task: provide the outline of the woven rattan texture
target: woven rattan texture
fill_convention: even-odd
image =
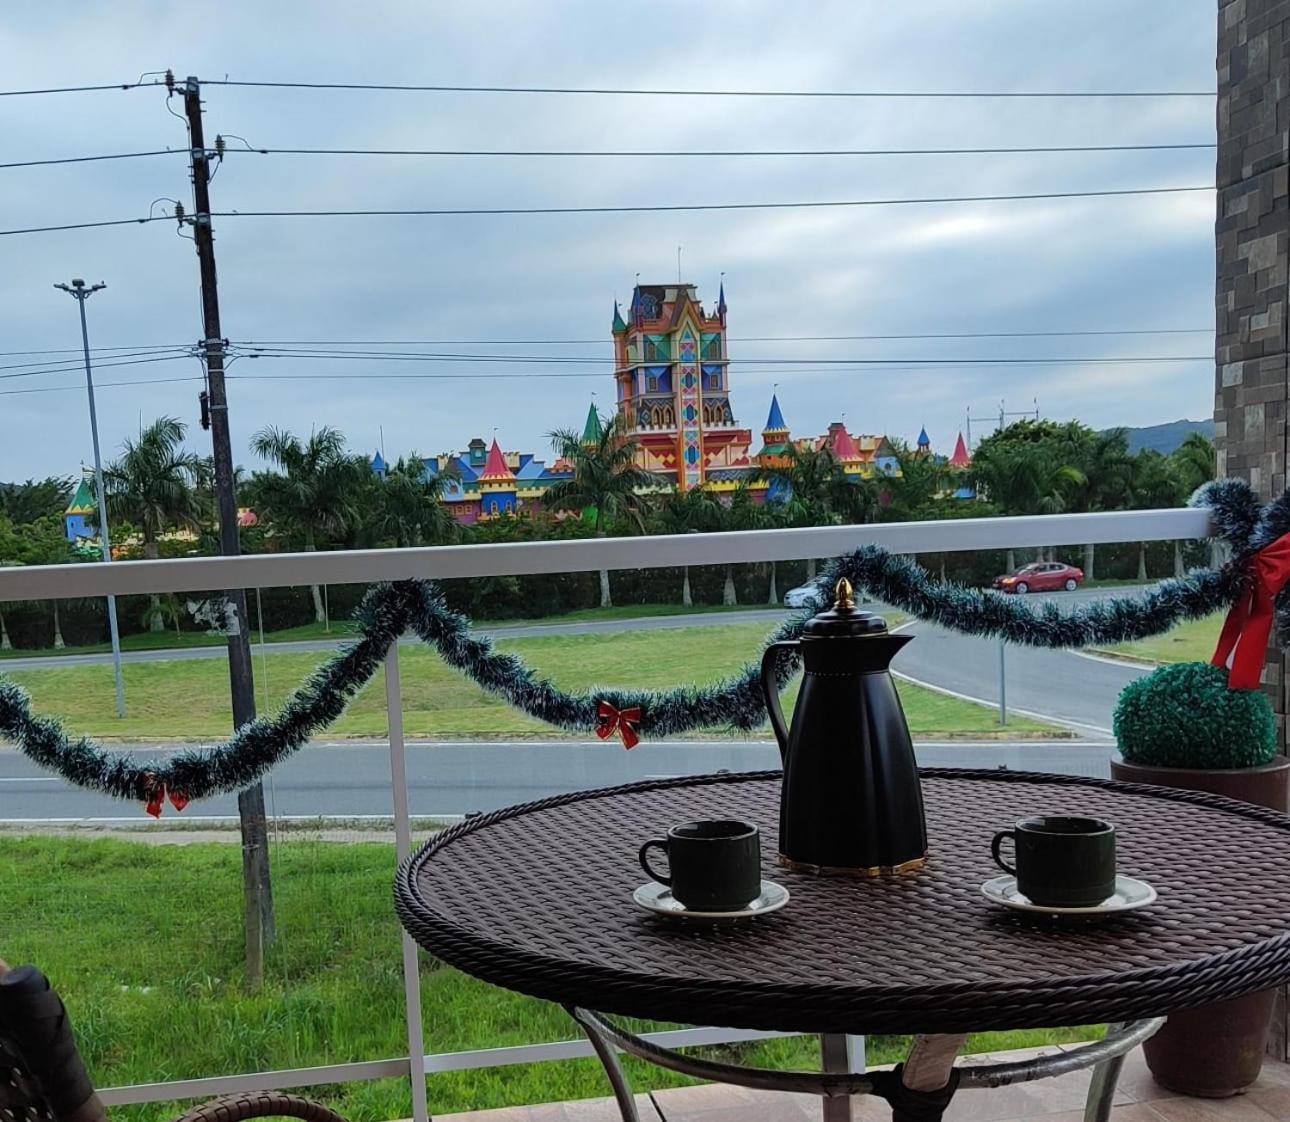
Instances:
[[[561,797],[485,815],[445,832],[402,865],[395,885],[396,906],[407,929],[430,953],[484,980],[535,996],[612,1013],[670,1021],[805,1032],[944,1032],[1065,1025],[1153,1016],[1269,987],[1290,978],[1290,818],[1210,795],[1071,777],[931,768],[922,772],[931,855],[925,870],[895,878],[860,880],[793,874],[774,865],[780,775],[764,773],[654,782]],[[1148,879],[1160,892],[1155,905],[1102,923],[1060,922],[1011,913],[985,901],[978,887],[997,872],[988,855],[992,833],[1034,813],[1090,814],[1117,824],[1120,871]],[[630,894],[643,880],[635,855],[640,842],[696,817],[745,817],[762,827],[765,875],[789,886],[793,897],[786,909],[744,925],[696,927],[653,916],[634,905]]]

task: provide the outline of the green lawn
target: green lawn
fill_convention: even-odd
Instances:
[[[760,604],[719,605],[703,604],[688,606],[656,603],[619,605],[605,609],[597,608],[580,609],[560,615],[527,619],[479,621],[481,629],[548,625],[566,622],[581,622],[761,610],[781,610],[787,616],[793,610],[774,605]],[[145,632],[122,636],[121,645],[123,651],[162,650],[226,645],[225,636],[192,631],[177,632],[169,629],[161,632]],[[333,620],[326,626],[316,623],[266,632],[265,642],[271,644],[303,641],[340,640],[355,631],[353,620]],[[68,646],[60,650],[49,648],[25,648],[0,651],[0,659],[62,656],[110,652],[110,643],[102,643]],[[894,625],[901,617],[899,613],[888,612],[885,617]],[[258,630],[252,629],[252,644],[259,642]]]
[[[233,844],[149,845],[128,841],[0,837],[0,915],[4,916],[0,953],[13,964],[34,961],[46,971],[67,1001],[82,1051],[99,1087],[406,1055],[398,926],[390,900],[393,847],[379,844],[343,845],[302,838],[273,845],[278,940],[269,957],[266,985],[253,995],[245,991],[241,969],[240,852]],[[435,1052],[569,1039],[578,1035],[558,1007],[494,988],[422,959],[423,1007],[427,1049]],[[436,1075],[429,1080],[430,1107],[434,1114],[519,1104],[604,1096],[610,1091],[595,1060],[578,1060]],[[405,1081],[387,1080],[310,1089],[354,1122],[377,1122],[410,1116],[412,1104]],[[762,1067],[818,1067],[818,1044],[807,1037],[702,1050]],[[1096,1028],[976,1035],[968,1046],[976,1051],[1088,1039]],[[637,1090],[679,1085],[688,1080],[627,1059]],[[160,1103],[112,1110],[114,1119],[148,1122],[175,1117],[181,1107]],[[902,1056],[905,1039],[878,1036],[869,1040],[869,1062],[890,1062]]]
[[[128,716],[115,718],[111,666],[103,665],[25,670],[10,676],[30,692],[37,712],[60,716],[73,731],[98,737],[146,740],[216,739],[227,735],[230,725],[226,668],[221,659],[127,664],[124,669]],[[755,656],[770,627],[762,622],[685,628],[507,640],[498,646],[520,655],[568,690],[607,685],[665,688],[689,681],[710,682],[735,673]],[[517,711],[442,664],[436,653],[419,646],[402,648],[403,696],[406,735],[421,738],[549,738],[563,734]],[[914,736],[991,735],[1000,731],[995,710],[901,683],[899,688]],[[254,658],[257,692],[262,712],[274,708],[326,655],[315,652],[271,654]],[[383,674],[378,674],[328,735],[359,738],[384,736],[386,729]],[[1007,726],[1008,735],[1056,731],[1037,722],[1014,717]]]
[[[1104,653],[1132,659],[1163,663],[1196,661],[1207,662],[1212,657],[1224,619],[1223,613],[1217,613],[1203,619],[1184,622],[1163,635],[1133,643],[1122,644],[1106,648]]]

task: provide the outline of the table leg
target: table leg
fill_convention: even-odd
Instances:
[[[640,1122],[631,1085],[620,1063],[614,1046],[590,1025],[569,1009],[570,1014],[584,1031],[602,1064],[613,1090],[615,1099],[623,1122]]]
[[[1099,1063],[1094,1067],[1085,1107],[1084,1122],[1108,1122],[1119,1077],[1125,1058],[1122,1053]],[[1122,1028],[1121,1024],[1108,1024],[1108,1034],[1112,1034]]]
[[[822,1071],[830,1073],[849,1073],[855,1070],[854,1042],[851,1036],[840,1034],[821,1034],[821,1047]],[[852,1104],[850,1095],[825,1096],[823,1100],[823,1122],[852,1122]]]

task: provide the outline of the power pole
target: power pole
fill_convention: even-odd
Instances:
[[[68,293],[77,300],[80,317],[94,459],[101,549],[104,562],[109,564],[112,559],[108,517],[101,459],[85,306],[86,300],[94,293],[107,287],[103,283],[87,286],[83,279],[75,278],[70,285],[55,283],[55,287]],[[108,595],[107,601],[110,637],[114,671],[116,711],[118,718],[125,718],[126,712],[118,621],[115,595]]]
[[[239,556],[240,546],[224,369],[224,344],[220,323],[209,189],[209,154],[204,143],[199,79],[188,77],[183,92],[189,135],[194,204],[191,222],[200,271],[209,418],[222,555]],[[257,782],[238,795],[243,854],[244,904],[247,978],[253,986],[263,980],[265,950],[274,940],[275,932],[263,783]],[[227,590],[229,669],[234,726],[238,729],[257,716],[245,589]]]

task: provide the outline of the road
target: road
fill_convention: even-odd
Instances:
[[[1006,700],[1010,709],[1072,725],[1078,732],[1095,738],[1110,737],[1112,713],[1121,689],[1150,668],[1065,650],[1046,650],[1009,645],[1004,655],[1006,671]],[[1000,643],[996,640],[980,639],[915,621],[901,629],[918,637],[897,655],[892,669],[916,681],[979,700],[998,701],[1000,676]],[[1134,587],[1090,590],[1031,596],[1030,601],[1055,600],[1065,606],[1107,597],[1134,593]]]
[[[561,793],[648,778],[729,770],[755,770],[778,767],[778,749],[769,742],[647,742],[628,753],[616,744],[559,742],[409,744],[407,753],[411,812],[418,817],[452,817]],[[310,745],[277,767],[267,779],[266,794],[270,814],[290,818],[390,816],[391,802],[388,749],[384,744],[346,743]],[[147,822],[143,810],[72,786],[45,772],[11,748],[0,750],[0,821],[93,820],[136,825]],[[918,760],[925,765],[994,767],[1106,776],[1111,747],[1107,742],[1043,741],[1032,743],[930,743],[917,745]],[[224,796],[197,803],[178,816],[168,808],[162,822],[236,818],[236,797]],[[157,749],[139,748],[141,756]]]

